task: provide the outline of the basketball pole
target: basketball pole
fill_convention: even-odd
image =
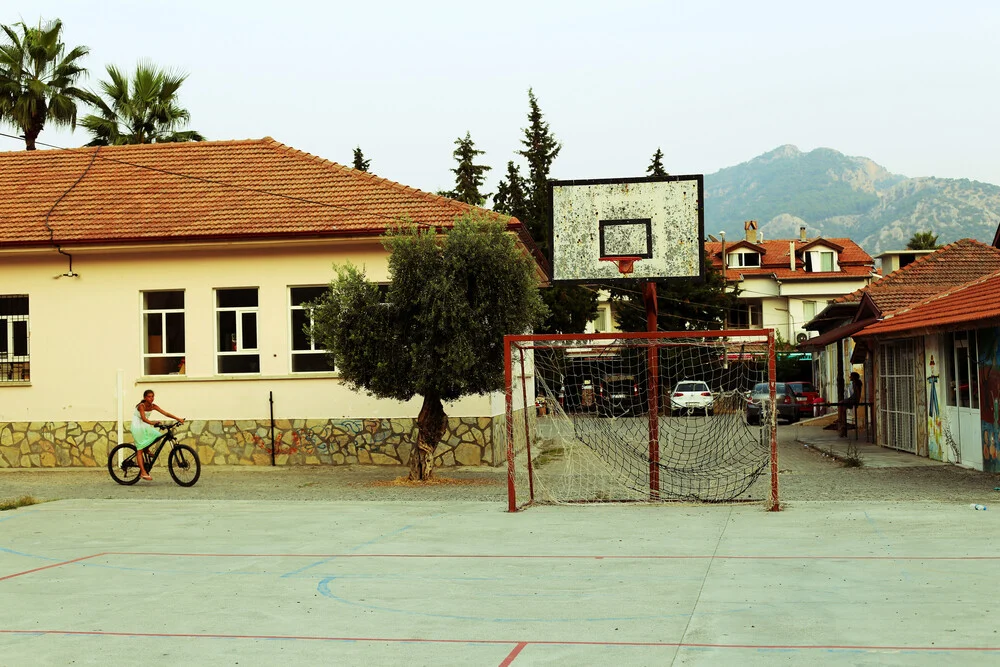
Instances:
[[[659,348],[650,339],[647,351],[648,363],[650,371],[649,382],[649,466],[650,496],[651,500],[659,499],[660,482],[659,477],[659,395]],[[643,289],[643,294],[647,318],[647,332],[656,333],[658,329],[657,319],[658,313],[657,293],[655,281],[645,281]]]

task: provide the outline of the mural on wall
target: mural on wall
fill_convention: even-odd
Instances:
[[[926,372],[927,381],[929,386],[928,391],[928,455],[930,459],[943,460],[942,453],[943,449],[942,444],[945,438],[943,430],[942,417],[938,395],[937,387],[940,377],[933,354],[930,354]]]
[[[997,449],[1000,444],[1000,328],[979,329],[978,335],[980,396],[981,437],[983,452],[983,471],[1000,472],[1000,460]]]

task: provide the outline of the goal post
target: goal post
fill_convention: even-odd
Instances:
[[[516,511],[530,504],[685,501],[718,502],[761,501],[770,510],[779,510],[775,389],[775,337],[773,329],[505,336],[506,386],[506,445],[508,477],[508,511]],[[765,389],[769,400],[751,401]]]

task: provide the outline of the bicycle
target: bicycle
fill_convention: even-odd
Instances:
[[[166,445],[171,444],[167,462],[170,475],[177,484],[184,487],[192,487],[200,477],[201,465],[200,460],[195,450],[189,446],[177,442],[174,430],[178,423],[156,425],[165,432],[142,451],[145,470],[149,472]],[[141,472],[136,457],[139,453],[134,444],[124,443],[116,446],[109,453],[107,467],[112,479],[122,485],[134,485],[139,481]],[[121,453],[121,463],[117,462]]]

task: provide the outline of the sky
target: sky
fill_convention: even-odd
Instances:
[[[89,46],[87,87],[95,89],[109,63],[130,70],[141,58],[188,74],[178,98],[191,115],[190,128],[216,140],[270,137],[301,150],[347,165],[359,145],[377,175],[431,192],[453,188],[454,141],[468,132],[483,154],[478,161],[491,166],[485,190],[493,193],[510,160],[524,164],[517,154],[527,121],[529,87],[562,148],[549,176],[559,179],[642,177],[656,148],[663,149],[665,169],[674,174],[712,173],[788,143],[806,151],[822,147],[871,158],[894,173],[1000,182],[1000,134],[996,129],[1000,95],[1000,58],[994,41],[1000,32],[1000,3],[964,1],[860,2],[612,1],[396,2],[174,0],[169,3],[57,0],[0,9],[0,23],[61,18],[66,44]],[[87,143],[86,132],[49,127],[38,141],[65,147]],[[23,144],[0,136],[0,150],[18,150]]]

